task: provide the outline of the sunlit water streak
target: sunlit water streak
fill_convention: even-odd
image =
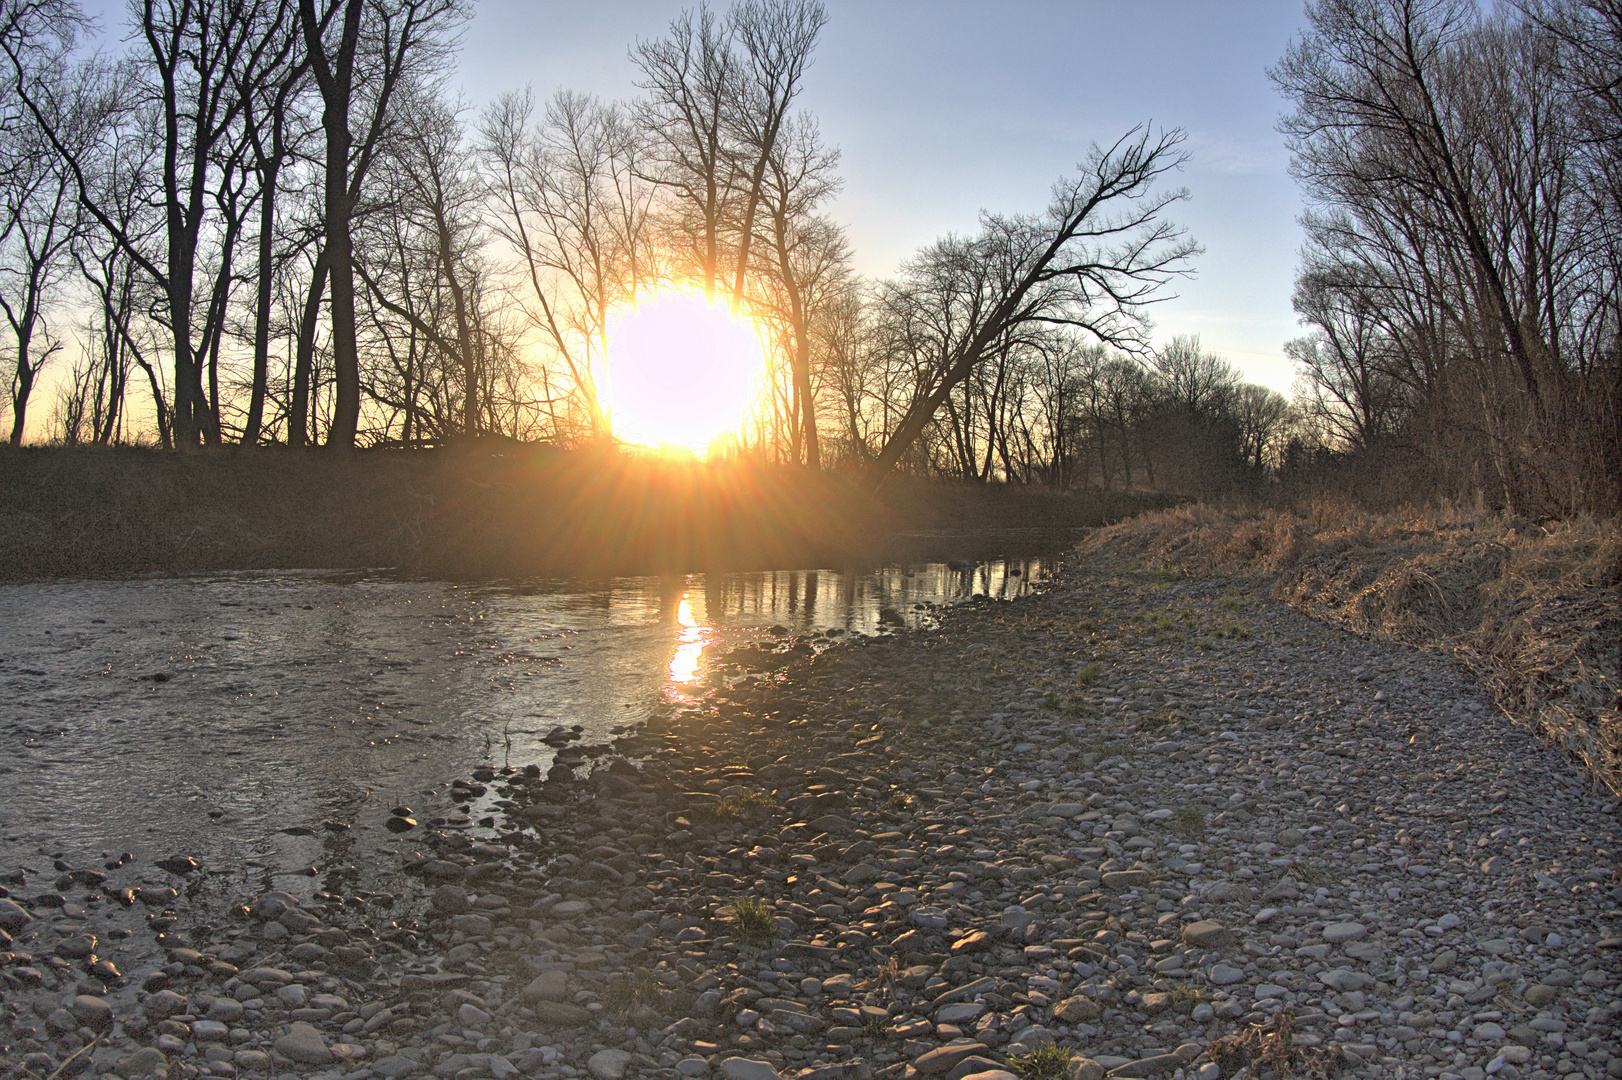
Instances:
[[[549,765],[554,751],[539,740],[556,725],[582,725],[587,742],[641,719],[659,698],[703,692],[713,655],[773,634],[836,631],[865,634],[930,617],[928,607],[981,593],[1012,598],[1044,574],[1043,558],[953,566],[940,563],[859,573],[812,570],[616,580],[599,584],[551,581],[462,585],[321,572],[241,573],[174,579],[44,582],[0,587],[0,868],[61,851],[77,864],[127,849],[145,860],[178,852],[285,873],[332,855],[332,837],[319,827],[330,819],[355,826],[344,842],[352,847],[393,842],[379,827],[387,810],[482,764]],[[314,826],[314,836],[289,836],[280,829]]]

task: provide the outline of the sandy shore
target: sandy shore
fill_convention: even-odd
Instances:
[[[1039,597],[945,610],[939,626],[851,644],[802,643],[790,662],[649,718],[604,753],[564,755],[573,768],[481,773],[446,786],[402,824],[386,877],[402,885],[255,896],[241,868],[54,865],[48,855],[4,880],[0,1075],[259,1076],[624,1077],[839,1080],[1017,1071],[1041,1079],[1161,1075],[1198,1080],[1285,1068],[1455,1080],[1621,1077],[1622,893],[1618,807],[1556,752],[1492,711],[1483,692],[1441,658],[1325,627],[1268,600],[1243,579],[1185,579],[1070,569]]]

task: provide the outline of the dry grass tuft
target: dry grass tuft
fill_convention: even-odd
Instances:
[[[1271,578],[1273,596],[1321,620],[1363,633],[1453,653],[1477,671],[1490,686],[1501,709],[1573,752],[1598,781],[1622,794],[1622,547],[1622,523],[1583,518],[1546,527],[1445,508],[1404,514],[1373,515],[1341,503],[1319,502],[1303,517],[1286,511],[1223,509],[1200,505],[1150,513],[1121,524],[1095,530],[1082,545],[1082,553],[1125,562],[1153,572],[1201,575],[1241,574]]]
[[[1338,1046],[1308,1047],[1296,1045],[1294,1039],[1294,1018],[1292,1010],[1285,1009],[1267,1023],[1254,1025],[1218,1039],[1206,1050],[1206,1056],[1220,1067],[1224,1076],[1232,1076],[1247,1065],[1257,1077],[1302,1077],[1311,1080],[1325,1080],[1338,1074],[1346,1064],[1346,1054]]]

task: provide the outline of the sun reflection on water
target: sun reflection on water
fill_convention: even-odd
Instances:
[[[682,627],[670,665],[671,683],[690,683],[698,677],[698,668],[706,642],[703,629],[693,615],[688,597],[685,592],[681,598],[676,615],[677,623]]]

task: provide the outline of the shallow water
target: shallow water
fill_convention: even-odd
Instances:
[[[531,581],[462,585],[330,572],[233,573],[177,579],[75,580],[0,586],[0,869],[60,854],[75,866],[128,850],[144,862],[182,851],[213,864],[260,866],[269,875],[293,872],[334,855],[332,840],[349,825],[386,840],[378,826],[388,810],[483,764],[549,765],[554,751],[540,739],[556,725],[579,725],[588,743],[642,719],[659,700],[701,692],[713,658],[734,645],[788,633],[869,633],[930,618],[930,607],[981,593],[1012,599],[1041,579],[1053,560],[1039,557],[964,564],[933,563],[861,573],[806,571],[624,578],[602,583]]]

